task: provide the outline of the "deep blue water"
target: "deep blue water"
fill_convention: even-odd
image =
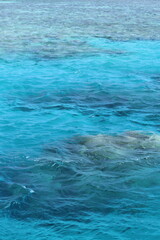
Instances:
[[[160,238],[160,85],[160,44],[159,1],[118,1],[69,1],[25,1],[17,0],[15,1],[0,1],[0,23],[2,34],[0,41],[0,188],[0,239],[31,240],[75,240],[79,239],[90,240],[135,240],[139,239],[156,240]]]

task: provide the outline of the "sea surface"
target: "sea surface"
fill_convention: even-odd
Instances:
[[[156,240],[160,240],[160,0],[85,0],[0,0],[0,7],[0,156],[0,240]]]

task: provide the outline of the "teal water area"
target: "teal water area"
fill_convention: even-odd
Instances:
[[[20,240],[24,239],[29,240],[75,240],[79,239],[92,240],[142,240],[157,240],[160,236],[160,217],[159,213],[160,201],[160,170],[160,99],[160,46],[158,26],[158,1],[153,1],[152,8],[147,0],[144,9],[142,3],[137,2],[134,6],[129,1],[124,4],[109,1],[97,3],[90,1],[86,2],[82,5],[78,1],[67,3],[63,1],[48,2],[0,1],[3,11],[0,16],[3,35],[0,41],[0,157],[0,240]],[[83,21],[79,21],[80,12],[84,16]],[[66,17],[62,20],[62,11]],[[36,27],[41,23],[41,28]],[[138,9],[141,15],[137,15]]]

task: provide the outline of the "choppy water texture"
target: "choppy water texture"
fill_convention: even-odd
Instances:
[[[0,4],[0,26],[1,30],[0,47],[0,195],[0,240],[37,240],[84,240],[138,240],[159,240],[160,234],[160,92],[160,5],[158,0],[132,1],[127,0],[117,1],[79,1],[23,0],[7,1],[2,0]]]

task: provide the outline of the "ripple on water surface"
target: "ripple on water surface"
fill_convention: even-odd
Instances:
[[[77,2],[72,2],[68,5],[62,1],[51,3],[41,1],[27,4],[27,9],[19,2],[1,2],[4,12],[13,14],[7,14],[4,34],[0,41],[1,51],[1,62],[0,109],[1,115],[0,126],[1,130],[0,159],[0,200],[1,216],[0,221],[1,239],[60,239],[73,240],[80,239],[141,239],[156,240],[160,237],[159,224],[159,189],[160,139],[159,130],[160,100],[159,83],[160,75],[159,64],[160,54],[159,35],[156,22],[158,14],[158,9],[153,14],[149,8],[142,9],[144,22],[136,14],[136,5],[131,9],[131,3],[124,4],[123,12],[121,4],[112,3],[115,7],[112,11],[117,17],[111,31],[110,24],[114,22],[110,12],[111,8],[110,0],[105,7],[98,3],[85,2],[83,6],[79,6]],[[60,20],[57,13],[61,16],[62,4],[63,10],[66,14],[70,8],[85,14],[83,21],[79,22],[76,14],[66,18],[63,35],[60,31]],[[28,16],[31,21],[27,23],[26,17],[22,17],[25,11],[33,12]],[[101,12],[96,24],[92,22],[97,11]],[[39,22],[41,30],[31,31]],[[56,20],[54,26],[48,27],[55,16]],[[108,27],[103,28],[107,17]],[[135,18],[138,23],[137,28],[133,23]],[[149,21],[148,15],[153,17],[153,21]],[[127,17],[129,9],[131,10],[130,18]],[[126,17],[129,24],[123,24]],[[151,7],[157,6],[155,0]],[[14,17],[17,13],[19,21]],[[39,8],[42,8],[41,18]],[[132,31],[127,31],[130,25]],[[47,6],[51,6],[49,13]],[[88,18],[92,12],[92,19]],[[138,35],[142,39],[137,41]],[[143,27],[146,20],[146,28]]]

